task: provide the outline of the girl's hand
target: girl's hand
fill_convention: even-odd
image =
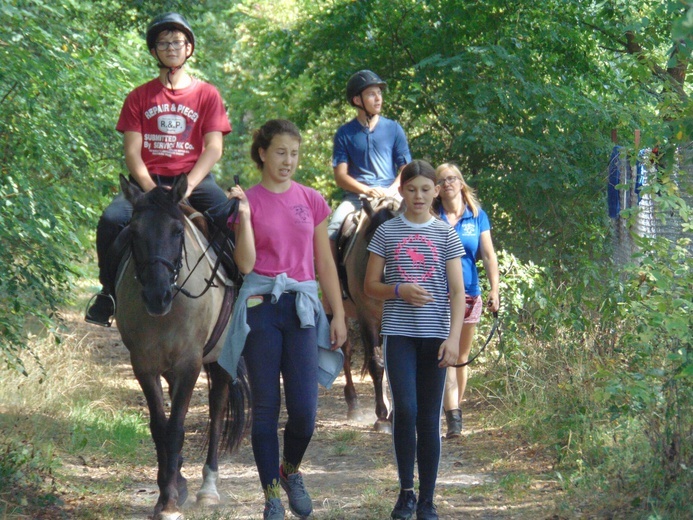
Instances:
[[[250,216],[250,207],[246,196],[243,190],[240,186],[237,185],[230,189],[227,195],[228,199],[234,199],[234,198],[239,200],[238,213],[238,217],[246,217]]]
[[[408,284],[400,284],[399,289],[398,290],[401,298],[407,302],[417,307],[421,307],[433,301],[432,295],[424,288],[420,285],[407,283]]]
[[[459,351],[459,341],[452,341],[448,337],[441,345],[438,352],[438,356],[439,362],[438,366],[441,368],[449,367],[455,364],[457,360]]]
[[[334,316],[330,324],[330,334],[331,350],[335,350],[341,347],[346,342],[347,336],[347,329],[345,319],[338,319]]]
[[[499,294],[496,292],[491,292],[488,297],[487,304],[488,309],[492,312],[498,312],[500,305]]]

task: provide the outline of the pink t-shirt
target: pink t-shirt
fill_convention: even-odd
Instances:
[[[116,128],[119,132],[133,131],[143,134],[142,158],[150,174],[173,176],[189,172],[198,160],[204,148],[204,135],[210,132],[217,131],[227,134],[232,130],[221,96],[214,86],[192,77],[192,84],[187,88],[176,90],[167,89],[157,78],[133,90],[127,97],[122,108]]]
[[[282,193],[271,192],[259,184],[254,186],[246,191],[251,210],[251,220],[255,237],[256,253],[255,273],[267,276],[275,276],[282,273],[298,281],[315,280],[314,255],[314,228],[324,221],[330,213],[330,209],[324,198],[315,190],[292,181],[290,189]]]

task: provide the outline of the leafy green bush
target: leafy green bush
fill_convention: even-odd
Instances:
[[[669,239],[637,239],[640,251],[631,264],[620,270],[587,261],[566,272],[521,262],[504,252],[499,253],[503,284],[502,293],[506,344],[503,361],[483,384],[497,399],[505,419],[523,429],[529,438],[553,449],[560,480],[575,492],[588,494],[601,489],[605,501],[621,498],[622,502],[611,507],[663,513],[672,518],[685,518],[691,513],[689,497],[693,494],[693,335],[691,320],[693,301],[693,261],[686,237],[673,244]]]
[[[6,436],[4,431],[3,438],[0,442],[0,502],[18,504],[15,512],[21,513],[26,508],[32,510],[36,508],[43,508],[60,502],[53,485],[52,474],[59,461],[53,456],[51,444],[40,448],[28,439],[19,440],[15,438]],[[1,500],[3,496],[11,497],[10,501]],[[4,511],[11,513],[14,511]]]

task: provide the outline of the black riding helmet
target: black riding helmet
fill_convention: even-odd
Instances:
[[[194,34],[190,26],[183,16],[177,13],[169,12],[155,17],[150,23],[147,29],[146,38],[147,47],[150,50],[155,48],[157,36],[163,31],[176,30],[185,34],[188,41],[192,46],[191,57],[194,52],[195,44],[195,39]]]
[[[361,70],[352,75],[347,82],[346,91],[346,96],[348,101],[352,106],[356,106],[353,102],[353,98],[361,94],[366,88],[377,85],[384,89],[387,84],[375,73],[369,70]]]

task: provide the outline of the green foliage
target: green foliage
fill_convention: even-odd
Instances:
[[[0,262],[4,268],[0,274],[0,353],[10,365],[18,363],[17,353],[24,343],[28,316],[48,323],[59,304],[70,296],[70,279],[89,244],[86,230],[96,219],[102,196],[110,192],[118,140],[112,129],[118,101],[129,86],[118,67],[127,66],[132,60],[119,41],[109,41],[109,30],[121,31],[119,20],[127,14],[114,10],[114,4],[103,4],[99,10],[72,1],[54,5],[48,2],[3,2],[0,18],[0,58],[3,63],[3,73],[0,77],[0,199]],[[109,28],[101,23],[109,19]]]
[[[241,87],[228,93],[246,128],[256,127],[269,117],[283,116],[294,120],[309,133],[314,145],[304,148],[305,181],[315,181],[320,188],[329,180],[331,136],[354,113],[344,101],[344,86],[349,75],[361,68],[375,68],[388,82],[384,113],[401,121],[408,135],[414,156],[426,158],[435,163],[450,160],[461,163],[491,214],[498,244],[523,258],[552,263],[564,268],[585,255],[595,258],[604,255],[605,221],[603,199],[610,130],[615,127],[626,133],[640,127],[646,137],[663,134],[654,114],[665,105],[677,111],[679,102],[659,93],[668,83],[659,73],[670,49],[671,15],[682,11],[674,2],[628,2],[590,3],[574,1],[514,2],[512,7],[496,0],[472,3],[455,0],[416,2],[375,0],[367,2],[284,2],[278,11],[265,2],[241,2],[234,13],[235,48],[228,58],[229,83]],[[648,54],[633,54],[625,44],[625,32]]]
[[[3,438],[0,442],[0,499],[7,504],[3,497],[12,497],[11,503],[15,503],[20,505],[11,510],[7,510],[5,505],[2,511],[3,516],[8,513],[21,515],[25,509],[44,509],[51,505],[61,503],[56,490],[46,483],[50,482],[53,471],[59,463],[53,455],[51,444],[40,447],[34,442],[28,439],[19,440],[5,434],[9,432],[3,432]]]
[[[85,251],[93,251],[93,230],[102,209],[117,191],[117,175],[122,172],[122,139],[114,129],[123,100],[130,90],[156,74],[157,70],[142,41],[146,25],[153,15],[164,10],[177,9],[190,17],[192,6],[183,2],[123,2],[116,0],[96,3],[73,0],[59,3],[39,1],[3,1],[0,11],[0,58],[4,66],[0,79],[0,262],[4,268],[0,274],[0,355],[8,365],[21,369],[18,354],[23,349],[34,318],[47,325],[55,322],[57,309],[70,298],[72,277],[83,275]]]
[[[508,419],[524,426],[527,435],[539,444],[552,447],[560,478],[568,490],[590,494],[596,490],[613,509],[631,509],[663,514],[668,518],[686,518],[689,513],[693,463],[693,431],[693,332],[689,324],[693,303],[693,259],[690,254],[690,238],[674,242],[660,238],[638,240],[642,252],[622,273],[615,273],[610,266],[584,262],[568,278],[556,270],[522,264],[505,253],[500,253],[505,337],[504,362],[484,386],[499,398],[499,407]],[[685,209],[685,204],[680,198],[660,192],[663,206]],[[666,171],[660,179],[652,179],[652,184],[666,184]],[[691,225],[689,215],[682,225]]]

